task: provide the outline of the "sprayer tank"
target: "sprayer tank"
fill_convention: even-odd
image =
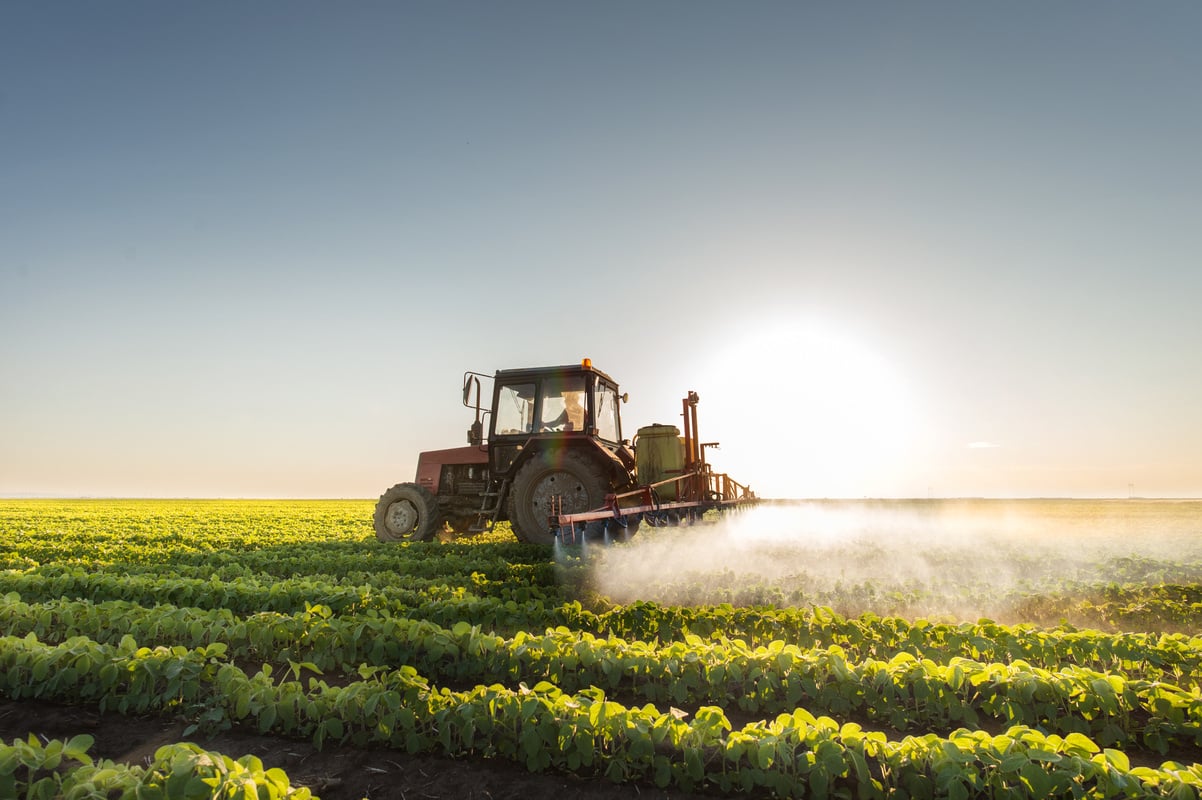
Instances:
[[[685,448],[678,428],[672,425],[654,424],[638,429],[635,445],[638,481],[645,485],[681,475],[684,466]],[[677,484],[673,483],[656,488],[656,492],[661,500],[675,500],[677,496]]]

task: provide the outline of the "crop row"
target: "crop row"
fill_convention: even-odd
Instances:
[[[1001,625],[986,619],[973,623],[937,623],[922,619],[913,620],[869,614],[846,618],[826,608],[791,608],[715,606],[689,607],[640,602],[614,608],[580,627],[631,639],[678,640],[693,634],[705,638],[720,636],[759,644],[781,639],[806,647],[828,644],[843,647],[852,659],[889,657],[900,651],[922,658],[945,659],[956,655],[988,662],[1026,661],[1044,666],[1069,662],[1103,671],[1115,671],[1195,685],[1202,677],[1202,636],[1144,633],[1106,633],[1065,628],[1048,630],[1026,625]]]
[[[510,565],[550,565],[548,549],[514,541],[491,542],[486,547],[472,539],[456,542],[426,542],[380,543],[373,536],[367,540],[284,543],[275,538],[268,538],[257,547],[250,547],[240,551],[221,551],[214,553],[181,553],[170,556],[170,563],[182,566],[233,563],[245,563],[258,571],[276,574],[288,574],[287,569],[297,568],[305,573],[324,572],[337,573],[352,569],[383,570],[405,572],[416,566],[424,570],[436,569],[447,574],[455,570],[487,572],[491,569],[503,570]],[[289,568],[276,570],[280,563],[286,563]]]
[[[310,551],[317,559],[376,562],[385,570],[398,561],[439,560],[445,556],[536,563],[547,561],[547,549],[516,543],[505,525],[502,530],[458,542],[387,544],[377,542],[370,525],[371,504],[362,501],[285,503],[270,501],[235,502],[183,501],[0,501],[0,565],[19,562],[24,566],[55,562],[172,563],[200,565],[209,560],[247,557],[267,565],[276,556],[301,559]]]
[[[326,741],[385,744],[415,752],[436,749],[452,754],[479,754],[517,760],[533,770],[556,768],[605,775],[612,780],[651,779],[660,787],[709,785],[724,791],[770,791],[781,796],[850,796],[879,798],[901,788],[912,796],[944,795],[961,799],[987,792],[996,797],[1067,797],[1192,796],[1202,784],[1202,766],[1166,762],[1160,769],[1132,768],[1122,752],[1104,751],[1080,733],[1060,738],[1017,725],[1000,736],[960,729],[945,739],[932,734],[897,741],[800,710],[734,730],[720,708],[702,707],[689,722],[681,712],[661,712],[653,705],[631,708],[608,699],[599,688],[567,695],[548,683],[512,690],[496,684],[461,692],[433,689],[411,666],[392,671],[365,669],[361,680],[335,687],[312,678],[307,689],[297,680],[274,681],[268,668],[250,677],[233,664],[217,664],[213,652],[138,648],[130,640],[112,648],[79,638],[52,647],[32,638],[0,638],[0,691],[13,698],[33,696],[116,707],[133,692],[145,693],[151,707],[172,707],[191,697],[206,703],[210,720],[241,720],[264,732],[312,736],[319,746]]]
[[[237,797],[265,800],[315,800],[307,788],[293,788],[285,772],[277,768],[265,770],[261,761],[253,755],[237,759],[187,743],[167,745],[158,749],[147,765],[129,765],[106,760],[94,761],[88,752],[94,742],[91,736],[81,735],[68,740],[53,740],[43,743],[32,733],[26,740],[16,739],[10,744],[0,742],[0,797],[54,800],[88,800],[93,797],[111,800],[144,800]]]
[[[459,600],[469,602],[478,616],[457,608],[450,620],[465,619],[474,624],[541,628],[565,626],[632,639],[676,640],[691,634],[707,636],[719,633],[755,643],[783,639],[805,646],[821,643],[839,644],[857,657],[871,657],[902,650],[919,657],[962,655],[986,661],[1028,660],[1037,663],[1058,663],[1066,660],[1104,670],[1162,669],[1166,677],[1180,681],[1202,672],[1202,638],[1174,634],[1106,634],[1068,629],[1045,630],[1024,626],[1003,626],[988,622],[951,624],[868,615],[847,619],[824,609],[706,607],[696,608],[636,603],[599,614],[584,611],[577,602],[559,603],[529,583],[490,580],[478,574],[468,575],[463,586],[448,589],[442,580],[355,573],[341,579],[299,578],[288,581],[300,591],[254,576],[208,572],[208,577],[164,576],[157,568],[141,575],[137,570],[110,570],[52,566],[24,572],[0,572],[0,591],[16,591],[29,598],[68,596],[184,604],[205,607],[226,606],[243,613],[265,608],[285,612],[302,609],[307,601],[329,605],[340,613],[371,607],[399,612],[435,601]],[[492,600],[517,600],[530,607],[524,613],[498,607]],[[471,595],[485,599],[478,604]]]
[[[341,615],[373,610],[430,619],[440,624],[452,624],[464,618],[488,628],[514,631],[532,627],[540,629],[550,620],[561,623],[580,606],[574,603],[565,604],[521,597],[521,586],[514,590],[518,598],[480,597],[464,588],[434,584],[421,588],[380,587],[372,583],[354,584],[302,577],[284,581],[246,577],[225,581],[218,578],[172,578],[92,572],[79,567],[27,572],[0,571],[0,592],[13,593],[32,601],[46,601],[62,597],[95,601],[122,600],[148,606],[163,604],[211,609],[224,608],[236,614],[251,614],[261,611],[296,613],[315,603],[328,607]]]
[[[1173,682],[1195,689],[1202,675],[1202,637],[1173,634],[1108,634],[1068,629],[1045,630],[1024,626],[1004,626],[988,621],[953,624],[868,615],[845,619],[824,608],[798,609],[711,607],[702,609],[638,603],[595,614],[574,601],[563,603],[539,596],[534,587],[512,586],[471,574],[468,588],[378,576],[364,583],[304,577],[282,582],[240,576],[231,580],[120,574],[56,567],[24,572],[0,572],[0,592],[15,592],[29,601],[76,597],[95,601],[124,600],[144,605],[168,604],[209,609],[223,608],[241,615],[264,610],[297,614],[310,605],[325,605],[341,616],[371,610],[424,619],[446,627],[461,621],[502,633],[563,627],[631,640],[680,641],[692,636],[729,638],[761,645],[782,639],[803,648],[838,645],[854,660],[892,657],[897,651],[940,662],[959,655],[976,661],[1008,663],[1019,659],[1043,667],[1069,662],[1100,671]]]
[[[312,603],[329,606],[341,616],[372,609],[398,616],[411,616],[449,626],[463,620],[486,629],[511,630],[567,627],[626,639],[656,641],[686,640],[694,636],[741,639],[755,645],[783,639],[804,649],[836,645],[844,649],[849,660],[890,657],[900,651],[942,662],[957,655],[979,661],[1007,663],[1018,660],[1045,667],[1067,662],[1097,670],[1177,683],[1193,689],[1202,670],[1202,638],[1174,634],[1104,634],[1094,631],[1042,630],[1024,626],[1003,626],[987,621],[954,625],[865,616],[845,620],[826,609],[741,609],[726,607],[695,609],[636,604],[593,615],[577,603],[553,604],[504,601],[432,584],[422,589],[378,588],[371,584],[337,583],[313,579],[268,584],[252,578],[230,581],[96,574],[77,569],[0,574],[0,587],[14,592],[7,602],[23,598],[53,603],[58,597],[116,598],[144,605],[168,604],[248,614],[264,608],[282,613],[300,613]],[[487,581],[475,577],[472,588],[488,593]]]
[[[496,581],[515,581],[549,588],[556,586],[556,565],[544,556],[533,560],[529,544],[502,548],[511,551],[523,547],[525,559],[484,547],[429,543],[413,543],[400,546],[377,543],[334,543],[317,546],[303,545],[179,555],[166,559],[115,562],[109,567],[144,574],[173,570],[182,575],[221,573],[289,578],[298,574],[313,576],[340,576],[349,573],[426,578],[457,578],[475,573]],[[95,567],[91,559],[57,559],[50,563],[66,566],[81,562]]]
[[[405,549],[374,544],[357,544],[357,552],[339,546],[337,555],[326,552],[328,547],[291,547],[266,550],[221,551],[168,559],[101,561],[93,557],[80,557],[81,549],[73,557],[20,568],[51,573],[82,568],[117,574],[174,575],[185,577],[209,576],[290,578],[296,575],[321,576],[331,579],[350,574],[376,576],[396,582],[415,578],[429,580],[459,579],[474,574],[499,583],[516,583],[554,591],[563,569],[544,558],[536,560],[509,560],[487,548],[441,545],[443,552],[433,551],[428,543],[416,543],[424,546],[421,550]]]
[[[61,640],[79,634],[112,644],[129,635],[142,644],[218,645],[235,658],[310,664],[321,670],[411,664],[440,679],[478,683],[547,680],[569,692],[596,686],[645,700],[694,706],[735,703],[748,713],[781,713],[802,705],[838,716],[854,715],[896,727],[977,725],[982,716],[1010,724],[1038,725],[1060,733],[1085,732],[1104,744],[1143,745],[1162,752],[1173,742],[1202,744],[1202,694],[1169,684],[1068,666],[1049,671],[1022,662],[988,664],[958,657],[942,664],[901,652],[888,660],[849,661],[840,647],[805,649],[779,641],[753,648],[740,641],[692,638],[663,645],[594,636],[562,629],[504,638],[461,622],[448,629],[427,622],[374,613],[338,618],[321,606],[290,616],[266,613],[240,619],[229,612],[62,601],[33,606],[9,600],[0,606],[5,631]]]
[[[74,501],[0,500],[0,553],[21,552],[39,561],[68,560],[86,553],[100,558],[125,553],[166,554],[256,547],[267,542],[327,542],[333,539],[363,539],[370,536],[370,504],[355,502],[306,502],[301,509],[297,503],[205,501]]]
[[[302,576],[312,586],[329,586],[333,591],[341,588],[370,586],[381,592],[396,590],[407,592],[430,590],[445,594],[447,589],[464,589],[478,596],[560,603],[565,600],[565,594],[553,579],[547,580],[539,574],[550,571],[550,565],[515,565],[505,577],[497,578],[475,570],[462,573],[435,571],[428,575],[412,570],[406,573],[365,571],[362,567],[334,572],[290,572],[284,577],[249,569],[244,565],[228,562],[217,566],[178,566],[167,564],[136,565],[116,564],[103,567],[55,564],[24,570],[22,574],[54,580],[67,576],[88,575],[93,583],[109,578],[141,578],[168,582],[191,581],[231,583],[238,582],[248,585],[270,585]]]
[[[1121,585],[1111,584],[1101,587],[1085,585],[1071,586],[1053,593],[1023,597],[1014,603],[1014,613],[1025,619],[1055,619],[1074,616],[1097,621],[1096,624],[1122,628],[1157,629],[1170,625],[1185,629],[1196,629],[1202,621],[1202,585],[1195,583],[1157,583],[1153,585]]]

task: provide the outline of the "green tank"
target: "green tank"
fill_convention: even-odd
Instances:
[[[654,424],[638,429],[635,442],[636,464],[638,479],[641,484],[650,484],[680,475],[684,465],[684,445],[678,428],[672,425]],[[677,484],[667,484],[656,489],[659,498],[666,501],[677,499]]]

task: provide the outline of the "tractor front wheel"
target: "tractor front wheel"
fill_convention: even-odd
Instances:
[[[438,529],[438,503],[434,495],[425,488],[412,483],[403,483],[394,486],[381,496],[376,506],[373,518],[376,535],[379,540],[387,542],[414,541],[426,541],[433,538]]]
[[[606,476],[596,463],[582,454],[571,450],[553,450],[537,454],[519,468],[515,476],[509,499],[509,518],[515,534],[522,541],[539,544],[552,544],[556,540],[550,521],[553,497],[559,496],[562,514],[578,513],[599,508],[604,504],[608,486]]]

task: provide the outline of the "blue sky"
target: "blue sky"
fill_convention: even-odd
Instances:
[[[594,360],[631,394],[624,427],[675,420],[684,392],[698,390],[703,434],[724,444],[713,460],[763,493],[784,496],[1126,496],[1202,496],[1202,158],[1202,9],[1195,4],[399,3],[2,3],[0,21],[0,494],[369,497],[412,475],[418,451],[459,445],[469,420],[458,399],[462,371]]]

